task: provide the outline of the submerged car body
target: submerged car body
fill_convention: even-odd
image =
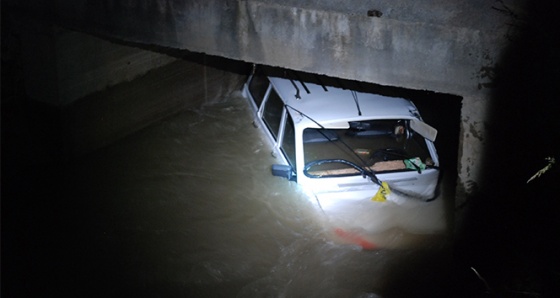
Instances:
[[[439,173],[439,163],[434,141],[437,131],[423,122],[415,105],[406,99],[350,90],[340,84],[328,84],[318,76],[310,80],[303,80],[300,75],[286,71],[278,74],[256,67],[243,88],[243,94],[249,101],[255,112],[255,123],[265,131],[274,146],[274,155],[282,161],[272,167],[273,174],[295,181],[312,194],[324,210],[339,200],[371,200],[379,191],[383,181],[392,189],[406,195],[428,201],[435,197]]]

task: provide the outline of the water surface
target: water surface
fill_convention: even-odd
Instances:
[[[99,296],[129,295],[159,297],[394,297],[442,292],[447,289],[438,282],[446,278],[449,262],[446,246],[445,212],[442,198],[430,203],[399,205],[365,202],[358,206],[346,206],[337,214],[326,216],[296,184],[270,174],[270,165],[275,162],[265,135],[253,127],[250,108],[242,97],[235,94],[214,103],[186,111],[141,131],[72,164],[54,178],[61,185],[53,191],[57,199],[36,204],[38,209],[34,234],[41,235],[29,252],[42,262],[34,273],[45,277],[31,280],[33,289],[44,289],[45,294],[67,294]],[[363,239],[375,243],[375,249],[366,249],[359,244]],[[336,232],[344,230],[345,239]],[[32,258],[27,265],[34,267]]]

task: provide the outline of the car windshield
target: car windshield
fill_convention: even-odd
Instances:
[[[305,167],[305,175],[312,178],[339,176],[360,175],[362,167],[375,172],[406,171],[421,171],[427,167],[434,166],[424,138],[410,129],[409,120],[400,120],[377,120],[350,122],[348,129],[319,129],[309,128],[305,129],[303,135]]]

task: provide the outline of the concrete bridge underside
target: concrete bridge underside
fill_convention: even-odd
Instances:
[[[514,13],[522,10],[523,0],[499,1],[476,0],[380,1],[359,0],[348,3],[339,1],[253,0],[164,0],[142,1],[110,0],[99,1],[81,0],[38,0],[28,3],[17,1],[2,1],[9,7],[35,19],[39,27],[46,23],[53,24],[38,35],[57,38],[51,50],[62,61],[68,50],[56,45],[61,41],[83,43],[82,37],[70,32],[83,32],[104,39],[146,48],[153,46],[161,50],[186,50],[246,62],[264,64],[382,85],[449,94],[462,98],[458,152],[458,185],[457,206],[476,188],[481,178],[482,151],[486,145],[485,126],[494,68],[508,44]],[[68,105],[76,99],[88,95],[59,87],[51,102],[57,105]],[[151,57],[149,53],[143,53],[137,61],[148,61],[135,69],[149,69],[168,64],[173,58]],[[51,70],[59,79],[73,80],[72,66],[61,67],[60,61]],[[135,76],[128,78],[124,75],[119,77],[122,82]],[[106,58],[114,62],[118,58]],[[115,82],[106,82],[105,87]]]

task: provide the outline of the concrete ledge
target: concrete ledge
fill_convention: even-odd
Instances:
[[[70,155],[74,157],[83,155],[110,144],[121,138],[144,128],[157,121],[191,107],[195,107],[210,102],[224,95],[231,90],[240,90],[244,77],[230,72],[215,69],[202,64],[181,60],[172,63],[149,72],[144,76],[130,82],[120,84],[103,91],[85,97],[64,108],[64,125],[67,131],[66,145]],[[211,89],[208,88],[208,82],[211,82]]]
[[[57,65],[59,98],[61,105],[65,105],[77,99],[120,83],[130,81],[147,73],[149,70],[163,66],[176,60],[174,57],[134,47],[117,44],[103,39],[79,32],[67,30],[60,28],[55,28],[56,61]]]

